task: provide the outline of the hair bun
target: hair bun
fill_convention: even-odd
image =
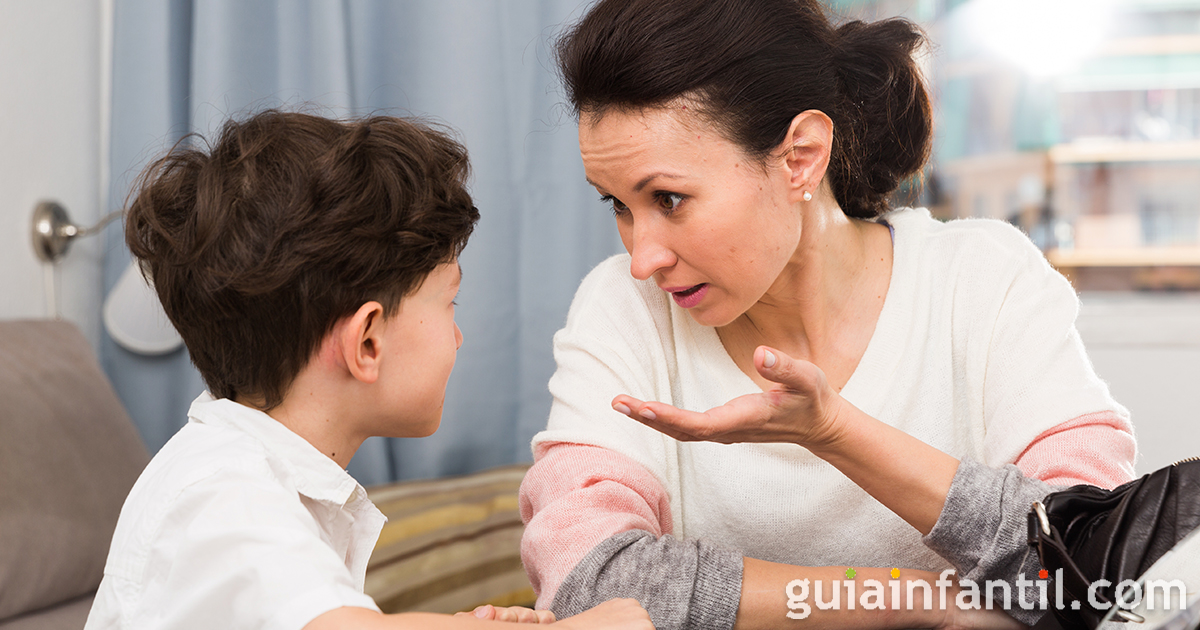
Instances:
[[[837,198],[843,201],[843,210],[852,216],[875,216],[887,209],[887,196],[906,178],[920,171],[929,157],[932,131],[930,103],[922,75],[913,56],[926,42],[926,36],[918,26],[902,17],[873,22],[850,21],[837,28],[834,56],[850,128],[842,131],[849,136],[847,147],[855,147],[858,151],[844,151],[837,167],[846,169],[841,177],[835,177]],[[859,177],[845,176],[856,172]]]

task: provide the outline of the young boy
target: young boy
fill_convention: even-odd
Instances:
[[[304,114],[267,111],[242,122],[228,122],[208,152],[179,145],[143,173],[127,216],[126,236],[209,389],[191,405],[188,424],[160,450],[135,484],[123,508],[87,628],[307,629],[344,628],[487,628],[505,621],[554,622],[549,612],[486,607],[472,615],[383,615],[363,590],[366,565],[385,519],[344,468],[368,436],[420,437],[433,433],[439,425],[445,386],[463,337],[454,321],[454,300],[461,276],[457,261],[479,215],[463,183],[468,169],[465,150],[444,134],[413,122],[386,116],[342,123]],[[648,616],[635,601],[623,599],[555,624],[562,627],[651,628]]]

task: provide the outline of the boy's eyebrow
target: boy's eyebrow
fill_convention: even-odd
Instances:
[[[462,268],[460,263],[456,263],[458,270],[458,279],[451,285],[457,287],[461,285],[463,274]]]

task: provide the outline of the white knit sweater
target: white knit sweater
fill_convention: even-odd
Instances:
[[[581,284],[564,327],[553,339],[558,368],[549,385],[554,401],[547,429],[534,437],[534,445],[565,442],[602,446],[628,455],[651,471],[669,493],[676,537],[711,539],[751,557],[799,565],[888,566],[934,569],[948,565],[921,543],[920,534],[823,461],[797,445],[679,443],[611,410],[610,401],[619,393],[703,411],[759,389],[732,361],[713,328],[699,325],[651,281],[635,281],[629,274],[629,256],[617,255],[598,265]],[[885,217],[895,228],[893,271],[888,294],[869,346],[841,395],[865,412],[959,458],[970,458],[993,467],[1014,461],[1038,435],[1056,425],[1085,414],[1110,410],[1128,418],[1093,371],[1074,325],[1079,303],[1073,290],[1022,233],[1005,223],[987,220],[936,221],[924,210],[904,209]]]

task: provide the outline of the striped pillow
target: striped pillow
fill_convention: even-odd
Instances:
[[[385,613],[416,611],[447,613],[470,610],[481,604],[534,606],[535,596],[520,560],[520,540],[523,530],[518,508],[518,490],[529,464],[494,469],[463,477],[423,481],[413,481],[370,487],[368,495],[389,520],[382,531],[367,569],[365,589]]]

